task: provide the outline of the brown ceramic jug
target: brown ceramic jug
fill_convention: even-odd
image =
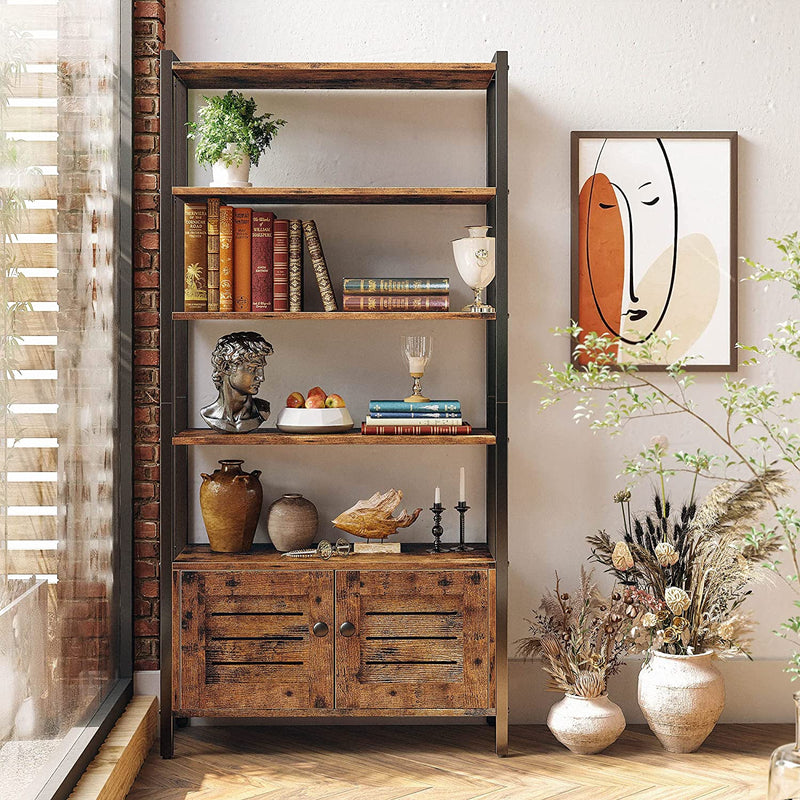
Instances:
[[[247,473],[241,469],[242,459],[219,460],[221,467],[210,476],[201,472],[203,480],[200,490],[200,505],[212,552],[247,552],[251,548],[263,500],[263,493],[259,478],[261,471],[257,470]]]

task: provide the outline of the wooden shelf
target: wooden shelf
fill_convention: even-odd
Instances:
[[[486,90],[495,74],[495,63],[253,63],[231,62],[173,62],[173,74],[189,88],[216,89],[246,88],[251,89],[365,89],[425,90],[445,89],[470,90]]]
[[[313,204],[426,205],[485,205],[496,197],[495,187],[250,187],[175,186],[172,191],[174,196],[185,201],[202,201],[212,197],[228,203]]]
[[[484,321],[497,319],[495,314],[479,314],[463,312],[336,312],[312,311],[314,312],[173,312],[172,320],[232,320],[237,321],[267,319],[315,320],[471,320]]]
[[[255,544],[249,553],[218,553],[211,551],[209,545],[190,544],[181,552],[173,563],[174,569],[251,569],[255,570],[279,568],[290,569],[342,569],[355,570],[372,568],[413,570],[419,569],[490,568],[495,567],[495,561],[484,543],[471,543],[475,550],[461,553],[445,552],[431,555],[425,551],[431,547],[431,543],[402,543],[402,553],[364,554],[352,554],[346,557],[333,557],[328,560],[317,558],[303,559],[284,557],[270,544]],[[443,547],[452,547],[456,542],[442,542]]]
[[[473,429],[473,433],[465,435],[413,435],[409,436],[389,435],[362,435],[359,430],[342,433],[318,434],[300,434],[286,433],[273,429],[264,429],[246,433],[219,433],[207,428],[185,430],[172,437],[173,445],[234,445],[238,446],[247,445],[405,445],[420,446],[443,445],[496,445],[496,436],[486,429]]]

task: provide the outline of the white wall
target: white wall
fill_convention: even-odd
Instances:
[[[623,456],[655,433],[666,433],[675,447],[693,450],[702,439],[690,425],[647,422],[613,442],[572,424],[568,407],[539,414],[534,379],[545,361],[562,362],[568,345],[548,332],[569,318],[569,131],[590,129],[739,130],[739,253],[763,260],[775,260],[767,238],[798,229],[800,159],[797,90],[800,80],[795,38],[800,21],[800,5],[793,0],[625,2],[516,1],[340,0],[331,3],[279,0],[225,4],[214,0],[170,0],[167,13],[168,45],[184,60],[321,61],[489,61],[497,48],[510,51],[510,433],[510,639],[525,635],[524,618],[557,568],[565,578],[576,573],[587,553],[584,536],[603,526],[616,531],[618,509],[610,502]],[[482,183],[482,100],[469,94],[285,94],[259,93],[262,107],[290,120],[259,168],[257,180],[268,185],[421,185]],[[315,209],[336,275],[402,270],[407,264],[420,274],[450,274],[458,287],[447,244],[475,214],[468,209]],[[360,340],[357,322],[334,331],[339,354],[334,365],[324,354],[329,330],[257,326],[283,352],[301,359],[326,337],[297,388],[326,380],[346,389],[357,406],[384,387],[393,395],[403,388],[393,342],[400,330]],[[725,667],[730,682],[726,719],[790,719],[790,685],[780,670],[787,650],[770,632],[792,610],[787,590],[760,586],[751,605],[761,623],[753,651],[757,663],[740,662]],[[482,376],[468,361],[482,359],[480,334],[466,324],[452,330],[441,325],[431,391],[440,392],[455,386],[466,399],[480,397]],[[376,454],[341,455],[320,453],[322,517],[364,494],[348,486],[375,488]],[[756,342],[774,322],[796,312],[787,298],[765,297],[760,287],[744,284],[739,291],[740,339]],[[455,491],[456,462],[448,452],[429,457],[409,474],[392,462],[387,479],[411,486],[411,503],[426,504],[434,481],[442,481],[448,504]],[[541,677],[533,665],[512,665],[512,719],[539,721],[552,697],[541,693]],[[202,364],[217,332],[209,327],[195,352],[193,391],[209,394]],[[631,720],[636,721],[634,668],[612,688]],[[699,375],[696,397],[711,403],[720,376]],[[264,395],[279,404],[292,380],[275,367],[275,386]],[[307,468],[292,454],[287,480],[275,479],[274,490],[287,486]],[[364,369],[362,356],[372,362],[385,351],[387,363],[377,372]],[[209,452],[197,457],[196,473],[222,454]],[[467,461],[471,473],[481,470],[475,453]],[[769,376],[788,386],[790,375]],[[644,491],[636,498],[643,507],[649,501]]]

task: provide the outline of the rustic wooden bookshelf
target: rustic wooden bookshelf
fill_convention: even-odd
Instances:
[[[499,51],[489,63],[426,64],[254,63],[180,62],[170,50],[161,53],[160,292],[161,340],[161,753],[171,758],[175,725],[189,717],[484,717],[495,725],[497,754],[508,754],[507,608],[507,321],[508,297],[507,54]],[[497,314],[390,312],[201,313],[183,311],[183,203],[213,197],[232,204],[309,205],[481,205],[496,237],[496,277],[487,295]],[[266,319],[284,322],[359,320],[376,326],[397,319],[481,322],[486,332],[486,427],[461,436],[365,436],[356,431],[340,434],[288,434],[270,428],[238,435],[190,427],[188,350],[193,326],[216,320],[235,322]],[[270,545],[257,545],[247,554],[221,554],[189,541],[187,508],[190,502],[189,448],[217,445],[276,447],[275,460],[286,446],[359,446],[401,446],[418,448],[474,446],[486,450],[486,539],[471,552],[428,554],[426,545],[404,544],[401,553],[297,560],[281,557]],[[287,187],[215,188],[190,186],[186,129],[189,89],[267,89],[468,90],[484,92],[486,104],[486,187]]]

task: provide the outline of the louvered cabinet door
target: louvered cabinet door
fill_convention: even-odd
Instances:
[[[333,572],[327,571],[246,572],[223,571],[181,571],[176,573],[174,604],[178,611],[176,622],[180,627],[173,660],[176,711],[223,711],[250,712],[255,716],[259,710],[333,708]]]
[[[488,570],[452,571],[336,571],[336,707],[344,709],[488,709],[494,705],[490,683],[494,658]]]

